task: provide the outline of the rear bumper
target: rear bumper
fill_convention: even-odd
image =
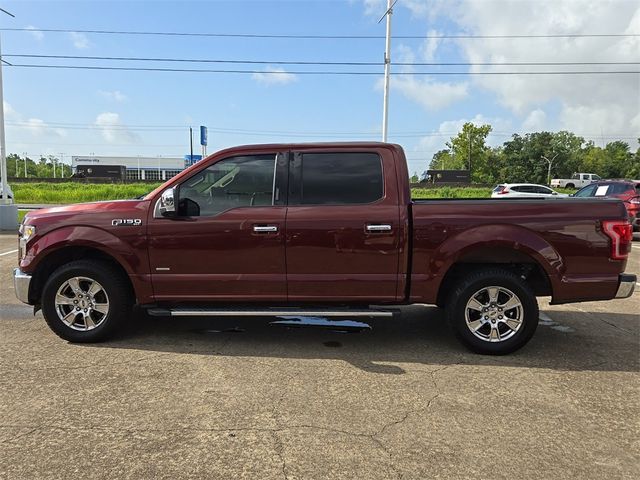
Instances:
[[[31,275],[23,272],[18,268],[13,269],[13,276],[14,288],[16,296],[20,301],[24,303],[29,304],[29,290],[32,277]]]
[[[615,298],[628,298],[633,294],[637,280],[636,275],[628,274],[621,274],[618,289]]]

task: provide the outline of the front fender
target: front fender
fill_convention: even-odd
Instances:
[[[34,272],[40,263],[50,254],[61,249],[69,247],[84,247],[96,249],[114,258],[124,269],[130,275],[141,275],[148,274],[148,265],[145,239],[144,235],[138,235],[120,238],[111,233],[99,228],[87,226],[68,226],[53,230],[29,243],[25,257],[20,261],[20,269],[27,273]]]

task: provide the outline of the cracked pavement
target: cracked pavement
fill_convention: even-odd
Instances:
[[[640,292],[625,300],[553,306],[541,298],[541,311],[547,315],[530,344],[510,357],[485,357],[466,352],[449,333],[439,309],[423,306],[406,307],[400,319],[371,321],[372,331],[349,333],[270,326],[268,318],[182,319],[135,317],[120,336],[107,344],[72,345],[51,334],[41,316],[15,299],[10,272],[17,254],[0,256],[0,479],[173,479],[178,478],[347,479],[486,479],[636,479],[640,468]],[[640,274],[640,242],[635,242],[627,271]],[[0,254],[17,248],[14,234],[0,234]]]

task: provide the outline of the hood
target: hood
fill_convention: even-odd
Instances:
[[[113,220],[134,218],[146,222],[146,216],[149,200],[127,200],[105,201],[76,204],[40,209],[31,211],[25,216],[23,223],[39,227],[40,232],[63,226],[72,225],[94,226],[102,228],[111,225]]]

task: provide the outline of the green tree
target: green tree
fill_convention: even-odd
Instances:
[[[489,164],[491,149],[486,143],[486,139],[493,128],[489,125],[483,125],[477,126],[470,122],[466,122],[463,126],[461,131],[456,137],[452,137],[446,145],[451,157],[451,164],[447,165],[446,169],[471,170],[471,178],[473,183],[492,183],[494,180],[491,173],[492,168]]]

